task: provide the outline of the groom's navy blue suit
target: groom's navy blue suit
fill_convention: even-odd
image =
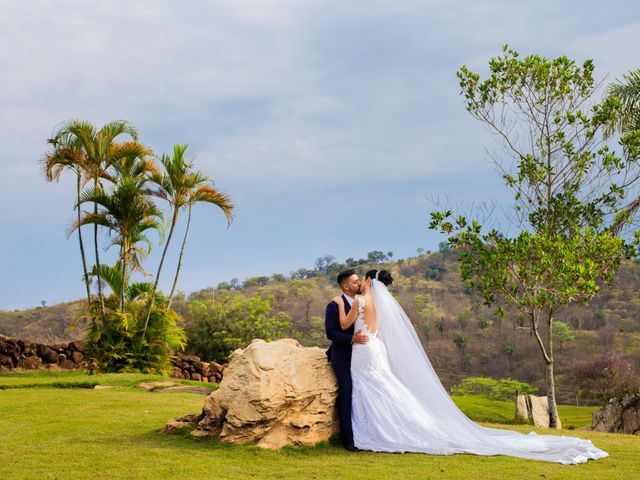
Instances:
[[[337,407],[343,441],[346,447],[353,447],[353,436],[351,420],[352,390],[351,368],[352,340],[354,333],[354,325],[345,330],[341,329],[339,317],[339,308],[336,302],[332,301],[326,306],[325,323],[326,336],[333,342],[327,351],[327,355],[336,375],[338,387]],[[347,299],[343,294],[345,309],[347,315],[351,308]]]

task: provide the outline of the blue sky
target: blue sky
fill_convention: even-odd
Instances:
[[[311,267],[319,255],[360,258],[373,249],[393,251],[397,258],[414,255],[418,247],[433,249],[442,238],[427,229],[428,213],[435,208],[430,199],[447,195],[455,202],[508,202],[509,197],[487,160],[486,150],[498,149],[494,139],[464,111],[454,72],[463,64],[484,74],[487,62],[506,43],[523,54],[567,55],[579,61],[593,58],[597,76],[612,80],[639,66],[640,9],[634,1],[591,2],[587,1],[313,1],[112,1],[105,2],[4,0],[0,5],[0,188],[2,234],[0,238],[0,309],[13,309],[80,298],[83,291],[77,241],[65,239],[65,229],[72,217],[74,179],[67,177],[57,184],[46,184],[37,165],[47,148],[46,140],[59,122],[73,118],[87,119],[99,125],[120,117],[135,123],[144,141],[158,153],[171,150],[173,143],[186,143],[197,167],[215,178],[217,187],[231,195],[238,208],[234,223],[227,231],[223,216],[212,208],[197,207],[180,286],[187,293],[226,280]],[[178,248],[170,250],[169,272],[175,264]],[[152,254],[148,266],[153,271],[158,259]],[[170,274],[160,284],[168,290]]]

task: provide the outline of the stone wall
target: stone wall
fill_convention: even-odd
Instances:
[[[71,370],[83,368],[84,357],[83,350],[84,346],[83,341],[73,342],[66,344],[46,345],[23,340],[18,340],[0,335],[0,373],[6,373],[18,369],[32,370],[43,369],[60,369]]]
[[[66,344],[46,345],[32,342],[25,340],[13,339],[0,334],[0,373],[7,373],[17,369],[29,370],[48,369],[59,369],[72,370],[84,368],[84,342],[78,341]],[[214,383],[220,383],[227,364],[219,364],[215,362],[204,362],[198,357],[194,355],[188,355],[178,352],[172,360],[172,377]]]
[[[187,379],[212,383],[220,383],[227,364],[219,364],[215,362],[204,362],[198,357],[194,355],[188,355],[178,352],[172,361],[173,369],[171,376],[175,378]]]

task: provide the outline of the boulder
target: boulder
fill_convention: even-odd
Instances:
[[[71,352],[71,359],[76,365],[81,366],[84,359],[84,356],[82,352],[75,350]]]
[[[601,409],[592,413],[592,430],[602,432],[635,434],[640,433],[640,394],[628,394],[621,398],[614,398],[610,400],[608,404]]]
[[[59,360],[59,357],[55,350],[49,347],[42,345],[38,350],[38,354],[44,363],[51,364],[57,364]]]
[[[516,392],[516,398],[515,402],[516,406],[516,417],[527,421],[531,421],[536,426],[545,428],[549,428],[549,415],[548,400],[546,396],[522,395]],[[562,429],[559,417],[557,429]]]
[[[65,370],[73,370],[77,367],[76,366],[71,360],[67,359],[61,359],[60,364],[59,362],[59,367]]]
[[[0,354],[0,366],[6,367],[8,369],[12,369],[16,366],[14,358],[11,356]]]
[[[196,414],[189,414],[182,417],[170,420],[163,429],[160,433],[163,434],[171,434],[175,433],[179,430],[187,428],[192,429],[196,426],[199,421],[201,416]]]
[[[28,356],[21,360],[20,364],[19,365],[23,368],[29,370],[37,370],[41,368],[43,366],[41,361],[39,357],[35,356]]]
[[[81,340],[77,341],[76,341],[69,343],[68,347],[72,350],[80,352],[83,352],[85,347],[85,342]]]
[[[218,435],[223,440],[234,444],[255,443],[261,447],[276,449],[283,447],[317,443],[328,439],[339,430],[335,407],[337,384],[324,350],[316,347],[306,348],[293,339],[283,339],[269,343],[256,339],[247,347],[233,352],[219,389],[209,395],[204,402],[203,415],[192,435],[198,437]]]

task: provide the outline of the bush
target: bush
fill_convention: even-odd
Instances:
[[[535,393],[537,389],[529,384],[508,378],[499,380],[487,377],[469,377],[461,381],[459,385],[452,388],[452,394],[457,395],[468,395],[479,396],[494,400],[513,400],[516,390],[522,394],[531,394]]]
[[[157,373],[168,374],[171,369],[171,356],[173,351],[183,349],[186,341],[185,333],[176,325],[179,317],[173,309],[154,308],[151,312],[146,333],[143,338],[142,332],[146,316],[146,308],[143,303],[136,305],[129,304],[125,313],[113,312],[94,315],[94,322],[87,333],[86,358],[95,358],[97,370],[104,372],[126,372]]]
[[[189,316],[194,320],[186,327],[188,341],[186,350],[204,359],[220,362],[226,362],[228,355],[236,349],[245,346],[254,339],[259,338],[267,341],[281,338],[289,328],[291,317],[286,313],[282,312],[272,315],[270,301],[259,296],[244,298],[236,294],[223,297],[220,301],[208,300],[197,300],[189,303]]]
[[[621,355],[611,352],[595,360],[576,362],[572,368],[573,378],[582,396],[599,402],[604,406],[611,398],[621,397],[627,394],[640,392],[640,378],[634,371],[631,362],[625,359]]]

